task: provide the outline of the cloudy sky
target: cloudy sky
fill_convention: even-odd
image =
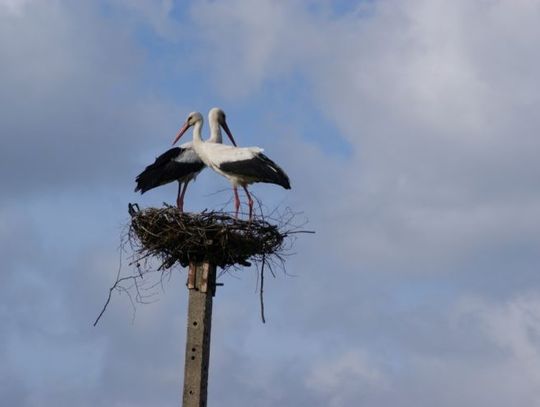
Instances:
[[[302,211],[317,234],[300,237],[284,272],[266,280],[266,324],[260,323],[256,271],[250,268],[222,276],[214,308],[209,406],[453,406],[528,407],[540,404],[540,113],[540,0],[309,0],[305,1],[235,0],[218,1],[126,0],[75,1],[61,0],[0,0],[0,255],[2,259],[0,278],[0,395],[5,406],[178,406],[181,396],[187,298],[184,270],[176,270],[152,304],[137,306],[135,315],[126,295],[115,295],[99,326],[91,327],[118,269],[120,236],[127,220],[128,201],[151,207],[174,201],[177,187],[170,185],[140,197],[133,193],[134,176],[168,146],[187,114],[220,105],[228,114],[228,122],[240,145],[259,145],[291,175],[291,192],[265,184],[251,188],[269,206]],[[221,205],[231,197],[227,182],[208,171],[189,188],[185,208],[196,211]]]

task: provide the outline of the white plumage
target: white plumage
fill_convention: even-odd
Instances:
[[[171,182],[177,181],[179,185],[177,197],[177,205],[181,212],[183,210],[184,196],[189,182],[196,179],[197,176],[206,166],[194,149],[192,142],[188,142],[176,147],[172,148],[156,158],[154,163],[146,167],[144,171],[139,174],[136,179],[137,184],[135,190],[143,193],[149,190]],[[218,108],[214,108],[209,111],[208,117],[211,135],[207,143],[210,145],[221,145],[222,141],[221,126],[229,135],[230,131],[227,125],[224,112]],[[234,140],[230,138],[235,146]]]
[[[235,212],[237,217],[240,204],[237,187],[242,186],[248,198],[249,212],[249,218],[252,219],[253,201],[246,185],[257,182],[271,183],[279,185],[286,189],[290,189],[290,181],[285,172],[275,163],[263,154],[263,149],[256,147],[235,147],[212,143],[204,142],[201,137],[201,130],[203,122],[202,114],[193,111],[188,117],[172,144],[177,142],[188,129],[193,126],[193,148],[203,162],[209,167],[229,180],[233,186],[235,198]],[[230,138],[234,140],[229,130],[225,129]]]

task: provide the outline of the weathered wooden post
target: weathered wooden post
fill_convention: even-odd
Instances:
[[[208,262],[198,263],[190,262],[187,285],[189,292],[185,362],[183,396],[183,407],[207,407],[207,395],[212,315],[212,306],[216,285],[216,266]]]

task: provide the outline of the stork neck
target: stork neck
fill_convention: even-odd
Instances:
[[[196,144],[200,144],[204,141],[202,141],[201,133],[202,125],[202,121],[198,121],[194,124],[193,131],[193,143]]]
[[[209,122],[210,132],[210,137],[207,141],[217,143],[222,143],[223,139],[222,140],[221,128],[217,120],[212,120],[212,118]]]

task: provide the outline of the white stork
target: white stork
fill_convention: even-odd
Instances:
[[[257,182],[277,184],[286,189],[290,189],[290,181],[285,172],[275,163],[262,153],[263,149],[256,147],[236,147],[213,143],[204,142],[201,137],[201,130],[203,123],[202,115],[198,112],[191,112],[173,142],[175,144],[189,128],[193,126],[193,148],[203,162],[209,167],[229,180],[233,186],[235,201],[235,214],[237,218],[240,205],[237,187],[241,185],[247,194],[249,209],[249,219],[252,220],[253,201],[246,185]]]
[[[142,194],[151,189],[176,181],[178,182],[177,207],[183,212],[184,196],[189,182],[196,179],[196,177],[206,166],[193,149],[192,142],[188,142],[181,145],[182,146],[172,148],[156,158],[155,162],[147,167],[136,178],[136,184],[135,192],[140,191]],[[212,108],[208,114],[211,135],[207,143],[222,143],[221,126],[223,128],[235,146],[236,144],[226,122],[225,112],[218,108]]]

